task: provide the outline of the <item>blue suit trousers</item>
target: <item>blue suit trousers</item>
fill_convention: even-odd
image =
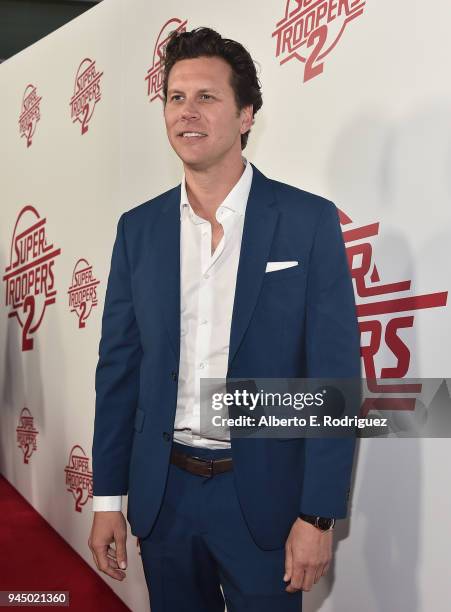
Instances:
[[[140,539],[140,544],[143,566],[149,593],[151,612],[223,612],[227,605],[227,612],[302,612],[302,592],[286,593],[283,579],[285,567],[285,547],[273,550],[263,550],[254,542],[245,521],[236,492],[233,470],[207,478],[192,474],[170,463],[168,478],[161,508],[153,528],[148,536]],[[182,452],[208,459],[221,458],[231,456],[231,451],[227,449],[216,450],[196,448],[175,443],[173,447]]]

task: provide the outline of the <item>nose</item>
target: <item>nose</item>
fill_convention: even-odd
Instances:
[[[196,105],[191,101],[187,101],[185,105],[183,107],[181,111],[181,117],[186,120],[190,120],[199,118],[200,114],[196,107]]]

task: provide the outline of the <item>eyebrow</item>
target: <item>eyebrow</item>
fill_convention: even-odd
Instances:
[[[216,93],[220,93],[220,90],[217,89],[212,87],[208,88],[205,87],[198,90],[197,93],[204,93],[209,92]],[[182,89],[176,88],[170,88],[172,89],[168,89],[168,95],[170,95],[176,93],[185,93]]]

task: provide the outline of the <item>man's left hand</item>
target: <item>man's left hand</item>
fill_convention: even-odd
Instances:
[[[289,583],[285,590],[292,593],[299,590],[310,591],[314,583],[318,582],[321,577],[327,573],[332,557],[332,546],[333,530],[323,532],[316,527],[298,517],[293,525],[285,545],[285,570],[284,581]]]

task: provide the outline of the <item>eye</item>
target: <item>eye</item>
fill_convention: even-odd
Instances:
[[[214,99],[212,98],[214,97],[209,94],[201,94],[201,97],[208,99]]]
[[[173,101],[177,98],[181,98],[182,96],[179,94],[175,94],[171,96],[170,99],[172,101]]]

